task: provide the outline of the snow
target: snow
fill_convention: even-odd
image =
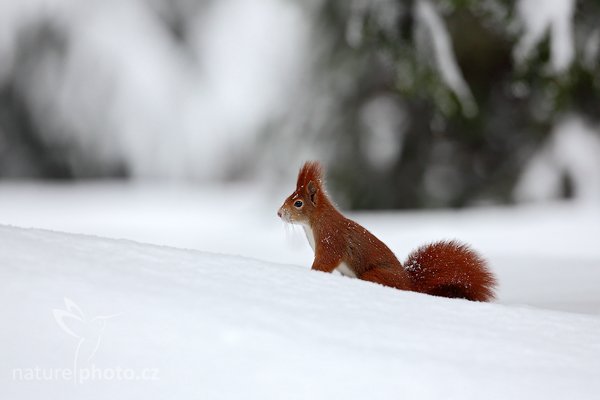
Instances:
[[[239,156],[248,156],[267,125],[287,111],[284,100],[295,90],[306,65],[308,47],[309,21],[301,6],[282,0],[265,0],[258,3],[248,0],[223,0],[205,5],[180,2],[169,6],[173,12],[181,12],[187,29],[184,43],[177,42],[148,1],[124,1],[23,0],[0,2],[0,83],[11,80],[23,97],[34,123],[44,127],[39,131],[45,147],[70,149],[68,156],[70,167],[85,177],[91,163],[100,172],[122,164],[133,178],[158,177],[176,179],[217,179],[238,167]],[[49,25],[51,33],[27,42],[24,33],[32,35],[36,27]]]
[[[383,170],[390,168],[397,159],[403,148],[403,139],[407,118],[406,113],[399,104],[398,100],[390,96],[381,95],[370,99],[362,108],[360,114],[360,119],[365,129],[362,146],[366,157],[370,165]]]
[[[530,398],[534,399],[595,398],[600,389],[600,263],[600,209],[573,203],[452,211],[356,213],[350,215],[385,241],[403,259],[417,246],[433,240],[456,238],[470,243],[487,257],[500,282],[497,303],[483,304],[402,292],[354,279],[310,271],[312,252],[301,229],[287,233],[275,213],[290,189],[254,185],[199,187],[151,184],[129,185],[117,182],[78,184],[2,183],[0,189],[0,314],[5,319],[0,335],[0,399],[57,398],[253,398],[398,398],[425,399],[452,398]],[[77,232],[70,234],[12,227],[8,225]],[[76,383],[69,371],[78,371]]]
[[[497,304],[475,303],[397,291],[354,279],[310,271],[304,267],[266,262],[247,258],[141,244],[133,242],[2,226],[0,230],[1,312],[5,322],[0,333],[1,398],[31,399],[40,397],[71,399],[142,398],[247,398],[251,399],[354,398],[398,399],[479,398],[502,399],[520,397],[547,399],[594,398],[600,389],[600,317]],[[80,355],[98,346],[91,359],[74,359],[77,343],[54,316],[77,315],[60,322],[78,322],[80,331],[70,327],[82,343]],[[27,379],[27,371],[36,367],[46,379]],[[78,381],[64,378],[64,370],[77,370]],[[90,323],[105,315],[103,328]],[[115,373],[118,368],[129,375]]]
[[[570,115],[561,119],[553,129],[547,141],[531,158],[524,170],[514,191],[515,198],[519,201],[535,201],[546,200],[560,197],[562,193],[563,178],[568,175],[573,187],[573,196],[576,201],[593,206],[597,205],[600,201],[600,139],[597,127],[592,126],[584,121],[579,117]]]
[[[0,185],[0,224],[39,228],[130,240],[217,253],[239,255],[276,263],[297,265],[309,268],[313,260],[313,254],[302,228],[284,225],[275,213],[292,188],[257,185],[205,186],[196,187],[151,183],[132,185],[116,182],[77,184],[5,183]],[[415,248],[428,242],[444,239],[456,239],[467,242],[486,256],[500,279],[499,303],[510,305],[526,305],[532,307],[600,315],[600,299],[597,289],[600,285],[600,247],[597,240],[600,235],[600,208],[587,203],[548,203],[508,208],[486,208],[455,211],[353,213],[349,215],[384,241],[403,260]]]
[[[575,0],[544,0],[542,7],[538,0],[521,0],[517,3],[516,10],[517,18],[523,32],[514,50],[514,58],[518,64],[523,64],[529,59],[537,46],[549,33],[550,43],[550,72],[554,74],[564,73],[570,66],[575,56],[575,48],[573,34],[573,16],[575,9]]]
[[[468,117],[472,117],[476,115],[478,111],[477,105],[469,87],[464,78],[455,57],[452,47],[451,38],[443,21],[433,4],[427,0],[420,0],[415,3],[416,10],[415,15],[418,22],[427,30],[432,42],[436,62],[438,71],[448,88],[454,92],[460,102],[464,115]]]

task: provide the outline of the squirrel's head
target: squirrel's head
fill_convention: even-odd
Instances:
[[[306,162],[299,171],[296,188],[294,192],[287,198],[276,214],[285,221],[289,223],[300,224],[309,224],[312,215],[323,200],[322,166],[317,162]]]

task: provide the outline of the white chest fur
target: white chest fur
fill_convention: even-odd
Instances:
[[[341,275],[350,277],[355,278],[356,278],[356,274],[348,266],[345,262],[342,262],[336,269]]]
[[[356,274],[348,266],[345,262],[341,262],[335,270],[342,275],[354,278],[356,278]],[[313,232],[310,226],[306,225],[302,225],[304,230],[308,241],[314,252],[315,250],[315,240]]]
[[[313,253],[315,250],[315,240],[313,232],[310,226],[306,225],[303,225],[304,230],[308,241],[310,245],[313,250]]]

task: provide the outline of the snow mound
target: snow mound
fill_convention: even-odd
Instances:
[[[0,226],[0,291],[3,328],[0,332],[0,399],[60,398],[64,399],[201,398],[302,399],[306,398],[389,399],[491,398],[592,399],[600,392],[600,321],[598,317],[501,305],[452,300],[399,291],[353,279],[310,271],[303,268],[249,259],[83,236]]]

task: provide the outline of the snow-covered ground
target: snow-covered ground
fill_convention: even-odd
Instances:
[[[487,398],[596,398],[600,392],[600,209],[566,204],[433,212],[363,213],[352,215],[388,243],[401,258],[424,241],[456,237],[469,242],[487,256],[501,281],[497,304],[481,304],[402,292],[347,278],[308,271],[312,256],[301,232],[286,230],[274,214],[289,189],[243,186],[220,188],[139,185],[129,186],[113,183],[74,185],[41,184],[0,184],[0,314],[4,319],[0,335],[0,399],[61,398],[65,399],[126,398],[388,398],[392,399]],[[11,227],[7,224],[137,240],[162,245],[156,246],[126,241]]]
[[[238,255],[273,262],[309,267],[312,262],[312,254],[302,230],[284,225],[276,216],[276,210],[291,191],[291,187],[220,186],[208,187],[171,186],[144,184],[134,185],[109,182],[105,183],[72,185],[24,183],[0,185],[0,224],[39,228],[107,237],[131,239],[136,241],[223,254]],[[394,250],[400,259],[404,259],[411,250],[429,241],[454,238],[468,242],[485,255],[500,278],[499,302],[600,315],[600,209],[574,204],[552,204],[544,206],[525,206],[509,208],[486,208],[456,211],[354,213],[352,217],[376,234]]]

